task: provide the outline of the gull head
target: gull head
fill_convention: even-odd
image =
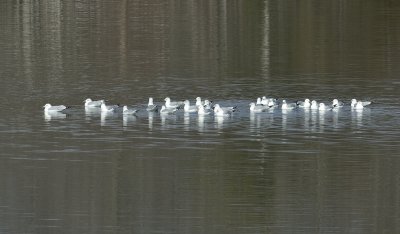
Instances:
[[[128,110],[128,108],[125,104],[123,107],[123,112],[129,111]]]
[[[91,98],[87,98],[84,102],[86,106],[89,102],[92,102],[92,99]]]
[[[332,104],[333,106],[334,104],[334,106],[339,104],[338,99],[333,99]]]
[[[48,103],[43,106],[45,111],[49,109],[51,106],[52,105]]]

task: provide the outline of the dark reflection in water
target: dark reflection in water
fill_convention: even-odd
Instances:
[[[390,1],[321,2],[313,1],[298,3],[291,1],[112,1],[5,1],[1,2],[0,71],[1,112],[0,123],[0,233],[315,233],[399,233],[399,162],[400,122],[398,106],[399,36],[400,9],[397,3]],[[175,100],[194,99],[199,95],[223,106],[237,105],[239,110],[231,116],[223,117],[179,113],[164,115],[144,111],[149,96],[158,104],[168,95]],[[297,109],[284,111],[278,108],[255,114],[249,112],[248,104],[263,95],[294,101],[306,98],[327,104],[334,98],[344,101],[347,106],[338,109],[322,111]],[[82,101],[89,97],[113,103],[132,105],[141,110],[137,115],[124,115],[120,113],[103,113],[96,108],[84,109]],[[72,105],[68,113],[44,114],[41,106],[48,103]],[[348,105],[352,98],[374,100],[372,105],[360,111],[351,109]]]

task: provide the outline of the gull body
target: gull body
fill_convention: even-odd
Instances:
[[[132,109],[128,108],[126,105],[124,106],[123,107],[122,113],[128,115],[133,115],[137,113],[139,111],[136,109]]]
[[[92,99],[88,98],[84,101],[85,108],[86,107],[101,107],[101,103],[102,104],[106,102],[103,100],[97,100],[93,101]]]
[[[337,99],[333,99],[332,104],[332,108],[343,107],[344,105],[345,104]]]
[[[297,104],[300,108],[310,108],[311,106],[310,100],[308,98],[303,101],[298,101]]]
[[[178,101],[179,102],[173,101],[175,102],[171,101],[172,100],[168,97],[167,97],[163,100],[165,100],[165,107],[168,108],[179,108],[183,106],[184,104],[184,102]]]
[[[63,105],[52,106],[52,105],[48,103],[43,106],[44,108],[44,112],[49,113],[61,112],[67,109],[67,107]]]
[[[202,116],[204,115],[208,115],[212,112],[211,111],[210,109],[206,109],[203,105],[199,105],[198,108],[198,115]]]
[[[326,109],[326,107],[324,103],[319,103],[319,107],[318,110],[321,111],[325,111]]]
[[[172,114],[176,112],[177,110],[177,108],[173,107],[167,107],[164,105],[161,107],[160,114]]]
[[[253,102],[251,103],[250,104],[250,112],[257,113],[265,112],[265,111],[269,109],[269,107],[267,106],[262,105],[258,105]]]
[[[116,105],[108,106],[104,103],[102,103],[101,106],[101,111],[105,113],[107,113],[116,112],[118,107],[120,106]]]
[[[214,109],[214,114],[217,116],[224,116],[232,114],[235,110],[236,112],[236,107],[222,107],[218,104],[215,104]]]
[[[363,101],[357,101],[357,102],[354,107],[356,110],[362,110],[364,107],[363,103],[361,102]]]
[[[318,104],[314,99],[313,101],[312,99],[310,108],[313,110],[317,110],[319,107],[318,108]]]
[[[185,100],[184,103],[184,112],[188,113],[192,113],[197,112],[198,108],[198,106],[190,106],[190,102],[189,100]],[[203,105],[198,105],[201,106]]]
[[[153,100],[153,98],[151,97],[149,97],[148,106],[147,104],[146,110],[149,112],[153,112],[158,110],[158,106],[156,105],[154,105]]]
[[[289,103],[289,104],[285,101],[287,100],[282,100],[282,107],[281,105],[282,110],[291,110],[293,109],[297,106],[296,103]]]
[[[354,108],[355,108],[359,101],[355,100],[357,99],[352,99],[351,102],[351,107]],[[369,101],[360,101],[361,103],[360,105],[364,106],[363,107],[371,104],[373,102]]]

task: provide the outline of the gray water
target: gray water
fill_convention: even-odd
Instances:
[[[63,1],[0,1],[0,233],[400,233],[400,113],[399,109],[400,67],[400,5],[394,1],[179,1]],[[337,111],[305,111],[301,109],[283,112],[279,108],[262,114],[250,114],[248,104],[263,95],[292,101],[310,98],[328,104],[335,97],[349,105],[351,98],[372,100],[373,104],[361,111],[355,111],[347,106]],[[159,105],[167,95],[174,100],[194,99],[199,96],[221,104],[238,106],[239,111],[228,117],[186,115],[181,112],[172,115],[148,114],[144,109],[151,95]],[[89,97],[95,99],[106,99],[107,103],[132,105],[142,110],[136,116],[105,115],[95,111],[85,111],[82,101]],[[69,105],[71,109],[67,114],[45,115],[42,107],[45,103]]]

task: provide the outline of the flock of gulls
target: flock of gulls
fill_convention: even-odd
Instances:
[[[236,106],[225,106],[223,107],[208,100],[203,100],[197,96],[195,105],[191,105],[189,100],[181,101],[173,101],[168,97],[164,98],[165,103],[161,106],[154,104],[153,98],[150,96],[146,110],[148,112],[159,112],[161,115],[166,114],[175,114],[179,109],[186,113],[196,113],[200,116],[210,115],[219,116],[229,116],[238,109]],[[279,101],[277,98],[268,98],[264,96],[261,98],[257,98],[257,101],[249,104],[250,113],[260,113],[277,109],[282,109],[282,111],[292,110],[297,108],[308,109],[319,111],[334,110],[345,106],[345,103],[334,98],[331,104],[318,103],[314,100],[305,99],[304,101],[298,101],[291,103],[286,102],[286,100]],[[105,100],[94,100],[87,98],[84,102],[85,109],[90,109],[95,108],[103,113],[120,113],[124,115],[135,115],[139,110],[139,109],[126,106],[116,105],[106,105]],[[62,105],[53,106],[50,104],[44,104],[44,110],[45,114],[60,113],[64,113],[69,107]],[[350,107],[355,110],[361,110],[366,106],[371,104],[371,101],[360,101],[353,98],[350,103]]]

